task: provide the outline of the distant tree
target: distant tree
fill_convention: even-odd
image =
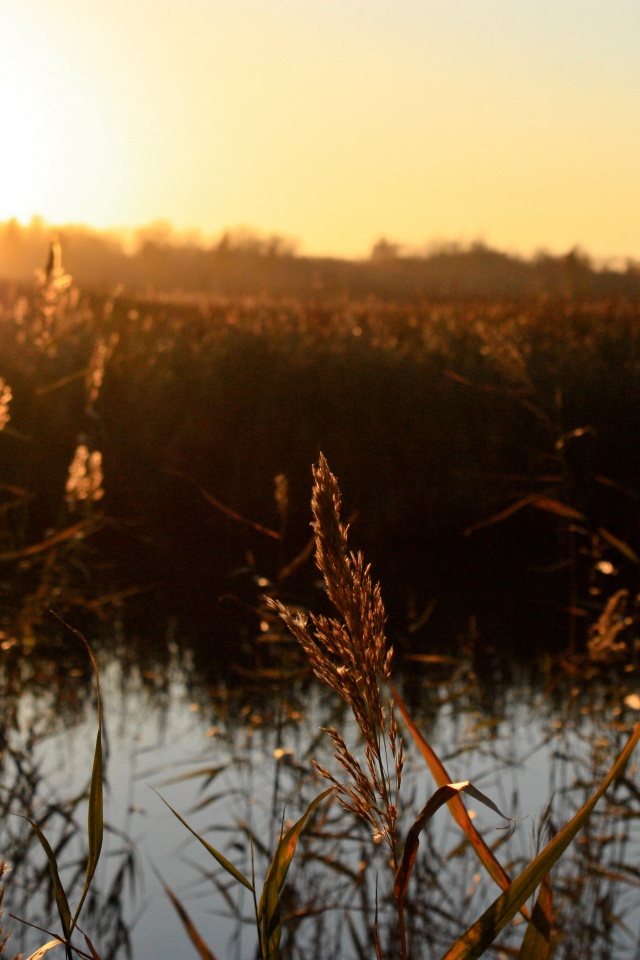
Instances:
[[[592,288],[594,274],[592,264],[588,255],[578,247],[575,247],[562,257],[561,261],[565,284],[565,294],[570,297],[583,296]]]
[[[297,243],[293,240],[274,233],[266,241],[265,251],[266,255],[272,258],[293,257],[297,254]]]
[[[158,248],[174,246],[176,242],[176,236],[171,223],[165,220],[158,220],[136,230],[134,235],[136,248],[141,249],[148,245],[154,248]]]
[[[395,260],[400,256],[401,248],[399,244],[389,241],[383,237],[376,242],[373,246],[370,255],[370,260],[377,263]]]

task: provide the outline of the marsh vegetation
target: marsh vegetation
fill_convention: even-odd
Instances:
[[[427,957],[479,955],[496,936],[500,954],[527,956],[624,958],[637,955],[640,918],[637,908],[638,792],[632,733],[637,708],[639,501],[640,329],[637,302],[621,297],[493,298],[202,297],[187,299],[86,294],[73,285],[55,244],[35,286],[5,283],[0,296],[0,555],[2,587],[2,856],[10,863],[5,897],[12,914],[51,930],[64,895],[73,908],[57,930],[75,950],[102,957],[177,955],[292,957]],[[517,911],[497,928],[452,946],[495,901],[503,874],[535,876],[531,889],[522,881],[523,904],[548,873],[550,861],[526,875],[527,865],[559,835],[623,753],[614,781],[537,901],[544,934]],[[100,853],[94,756],[96,679],[82,641],[50,611],[90,639],[103,689],[105,794]],[[147,782],[243,877],[228,873],[166,809]],[[45,940],[11,922],[13,943],[30,952]],[[37,837],[25,816],[47,836],[60,879],[58,890]],[[278,839],[297,824],[294,858],[285,857]],[[462,806],[466,780],[472,784],[473,821]],[[91,945],[73,928],[84,885],[86,897],[79,922]],[[316,465],[311,539],[310,464]],[[492,802],[516,824],[482,807],[482,797]],[[334,692],[323,693],[310,667]],[[349,553],[361,549],[373,569]]]

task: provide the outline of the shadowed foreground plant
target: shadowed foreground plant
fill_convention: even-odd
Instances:
[[[351,708],[364,740],[365,771],[336,729],[329,729],[337,760],[349,776],[345,784],[323,767],[315,764],[320,774],[332,783],[343,806],[370,824],[376,841],[385,840],[391,852],[402,960],[409,960],[403,905],[418,849],[420,832],[445,802],[469,839],[479,859],[504,891],[487,911],[448,951],[445,960],[470,960],[481,955],[518,911],[530,918],[523,905],[539,886],[540,894],[528,924],[519,956],[524,960],[546,960],[550,953],[552,920],[549,870],[560,858],[611,782],[621,774],[640,737],[640,724],[597,791],[515,881],[511,882],[471,823],[459,796],[466,792],[504,817],[494,803],[468,782],[450,783],[442,762],[418,732],[397,692],[393,691],[398,706],[439,787],[423,808],[407,834],[402,853],[397,832],[398,804],[405,754],[394,714],[393,701],[383,696],[383,685],[389,682],[392,648],[388,648],[384,632],[385,614],[378,584],[373,585],[362,555],[348,552],[347,527],[340,519],[340,491],[323,455],[315,468],[312,504],[317,564],[325,580],[327,594],[342,619],[293,613],[277,600],[268,600],[303,647],[318,678],[338,694]],[[379,942],[375,943],[378,960],[383,957]]]
[[[268,604],[277,611],[304,649],[318,678],[336,692],[351,708],[364,740],[366,772],[350,751],[339,732],[333,728],[327,730],[336,750],[337,759],[350,776],[345,785],[317,763],[320,774],[332,783],[343,806],[363,819],[372,827],[375,841],[384,840],[390,849],[395,869],[398,865],[397,808],[405,756],[392,705],[383,703],[382,686],[389,678],[393,649],[388,649],[384,628],[386,618],[379,585],[373,585],[362,555],[348,554],[347,528],[340,520],[340,496],[336,480],[329,471],[326,460],[322,456],[316,469],[312,503],[317,565],[324,578],[329,598],[342,617],[342,623],[337,619],[311,615],[314,634],[308,630],[306,617],[292,613],[277,600],[269,599]]]
[[[317,565],[324,578],[327,594],[342,619],[310,615],[312,631],[307,618],[291,612],[280,601],[268,600],[303,647],[318,678],[340,696],[351,708],[364,740],[365,769],[351,751],[338,731],[333,728],[327,730],[335,749],[335,757],[349,776],[345,784],[323,767],[313,761],[320,774],[332,783],[343,806],[370,825],[375,842],[383,840],[389,847],[395,880],[394,893],[397,905],[401,957],[405,960],[408,956],[404,903],[412,870],[418,850],[420,833],[441,806],[467,792],[502,816],[497,807],[467,781],[442,784],[422,810],[407,835],[403,850],[397,832],[398,805],[405,755],[395,716],[393,701],[384,694],[384,685],[390,681],[393,648],[388,646],[385,631],[386,616],[378,584],[373,584],[362,554],[349,553],[347,537],[348,528],[340,518],[340,489],[322,454],[314,473],[312,506]]]
[[[364,763],[358,761],[337,729],[328,729],[336,757],[348,776],[345,783],[316,763],[317,770],[332,786],[309,804],[301,818],[282,834],[268,869],[259,901],[254,876],[246,877],[169,807],[225,871],[252,893],[261,960],[281,960],[281,895],[300,837],[320,803],[334,791],[345,809],[363,819],[373,831],[374,841],[387,844],[394,876],[393,890],[398,912],[399,952],[402,960],[410,960],[405,922],[405,900],[418,850],[420,835],[435,813],[446,803],[490,875],[504,891],[448,950],[442,960],[472,960],[483,955],[519,910],[528,920],[518,957],[522,960],[549,960],[553,946],[553,922],[550,871],[568,847],[610,785],[621,776],[640,738],[639,723],[597,790],[515,880],[511,881],[473,826],[460,798],[467,793],[502,816],[495,804],[467,780],[452,784],[443,764],[418,731],[397,691],[389,690],[438,786],[401,841],[398,830],[398,804],[405,756],[391,698],[384,689],[390,680],[391,649],[387,649],[384,627],[385,614],[378,585],[373,585],[362,556],[347,552],[347,528],[340,519],[340,496],[337,483],[323,456],[314,471],[313,524],[318,565],[340,619],[312,615],[309,619],[293,613],[276,600],[267,600],[303,646],[317,676],[350,706],[364,740]],[[90,955],[71,945],[71,936],[95,869],[102,839],[101,749],[100,709],[98,704],[99,721],[89,806],[89,857],[85,887],[73,919],[59,878],[55,856],[37,825],[30,820],[49,859],[64,935],[46,944],[28,959],[37,960],[58,944],[88,960],[100,960],[91,943],[86,940]],[[215,959],[173,892],[164,887],[202,960]],[[376,916],[373,932],[377,960],[384,960],[378,931],[376,891]],[[530,916],[524,905],[539,887],[539,894]]]
[[[221,866],[253,895],[260,960],[279,960],[281,932],[280,898],[285,881],[294,856],[299,838],[316,807],[332,792],[332,787],[315,798],[300,819],[287,830],[281,837],[267,872],[259,902],[256,895],[255,879],[249,880],[218,851],[213,847],[184,820],[176,810],[161,797],[164,803]],[[174,893],[164,884],[165,890],[176,910],[194,946],[203,960],[215,960],[212,954]]]
[[[103,762],[102,739],[102,718],[98,667],[93,653],[84,636],[77,630],[69,628],[84,644],[90,657],[96,682],[98,728],[94,753],[92,773],[88,799],[88,853],[84,886],[77,906],[72,916],[68,899],[60,878],[59,867],[55,854],[40,827],[33,819],[26,817],[37,836],[47,858],[52,879],[55,898],[64,936],[49,941],[27,959],[38,960],[47,952],[57,946],[64,944],[67,960],[71,960],[73,951],[79,957],[99,960],[98,955],[85,933],[85,940],[90,953],[86,953],[72,944],[71,939],[83,906],[90,889],[101,852],[104,831],[103,808]]]

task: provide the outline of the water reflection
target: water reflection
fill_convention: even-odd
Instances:
[[[311,757],[331,766],[329,743],[320,727],[337,726],[353,746],[356,734],[345,708],[312,682],[291,648],[226,673],[198,673],[178,636],[137,665],[128,642],[117,634],[100,652],[107,752],[105,817],[108,827],[95,890],[82,923],[105,958],[145,960],[189,955],[194,951],[161,883],[174,891],[216,956],[245,960],[256,954],[251,896],[228,877],[163,805],[155,789],[248,876],[252,857],[259,884],[283,823],[296,819],[325,785],[313,777]],[[637,714],[623,700],[637,690],[637,674],[571,676],[551,668],[526,669],[484,660],[470,649],[459,657],[405,661],[401,687],[412,714],[455,780],[470,779],[512,817],[526,817],[512,833],[492,812],[467,800],[476,825],[513,876],[584,801],[619,751]],[[78,899],[84,874],[86,799],[95,731],[90,669],[68,638],[47,657],[7,650],[2,672],[2,807],[41,822],[61,863],[72,903]],[[303,838],[283,895],[283,957],[372,957],[376,888],[384,956],[395,956],[396,933],[383,847],[373,847],[367,829],[329,803]],[[552,876],[559,958],[639,957],[640,789],[636,764],[619,780]],[[409,920],[412,957],[438,957],[497,894],[447,811],[442,809],[423,838],[410,890]],[[5,904],[12,913],[53,930],[58,928],[46,864],[26,823],[14,816],[3,816],[3,853],[12,866]],[[435,786],[408,738],[409,757],[405,778],[405,830]],[[30,951],[47,937],[13,923],[12,948]],[[512,956],[523,934],[517,922],[500,936],[501,956]]]

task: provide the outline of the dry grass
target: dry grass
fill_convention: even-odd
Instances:
[[[636,576],[640,473],[635,451],[640,403],[640,327],[636,302],[547,300],[491,301],[424,299],[415,302],[335,299],[322,292],[311,300],[221,297],[182,304],[86,295],[68,284],[56,243],[34,291],[0,285],[0,425],[11,414],[0,434],[0,547],[8,553],[38,542],[70,518],[63,491],[75,450],[82,446],[103,457],[105,495],[99,505],[121,530],[136,531],[138,556],[164,570],[163,549],[170,551],[196,605],[206,589],[243,563],[249,549],[264,564],[271,545],[247,533],[241,543],[227,515],[194,503],[191,479],[237,515],[263,519],[269,529],[277,522],[270,490],[274,476],[288,477],[287,537],[289,545],[300,544],[307,520],[306,474],[321,448],[348,484],[362,519],[367,557],[425,555],[436,538],[454,552],[465,530],[476,530],[469,551],[493,538],[492,556],[505,557],[510,574],[515,543],[527,565],[521,580],[554,603],[567,604],[567,569],[574,563],[567,510],[582,515],[579,549],[595,549],[616,567],[623,544],[621,587]],[[583,569],[569,605],[591,604],[590,570]],[[126,543],[118,555],[127,582],[142,569]],[[404,585],[387,582],[387,606],[394,613],[405,600]],[[227,550],[211,551],[201,534],[204,525]],[[540,511],[550,501],[565,508],[563,515]],[[486,517],[507,521],[486,530]],[[554,578],[530,570],[558,570]]]
[[[336,729],[328,728],[335,750],[335,757],[349,776],[345,784],[322,766],[316,765],[321,775],[334,785],[341,804],[371,825],[376,841],[383,840],[389,845],[396,869],[398,864],[397,805],[404,762],[404,750],[390,700],[384,696],[383,685],[389,680],[392,652],[385,637],[385,613],[379,586],[371,581],[370,571],[361,554],[348,553],[347,527],[340,519],[340,494],[336,480],[322,455],[315,469],[312,504],[317,564],[324,578],[328,595],[342,620],[311,614],[311,631],[306,617],[292,613],[278,601],[268,601],[302,645],[317,677],[339,695],[351,708],[364,740],[365,767],[360,764]]]

